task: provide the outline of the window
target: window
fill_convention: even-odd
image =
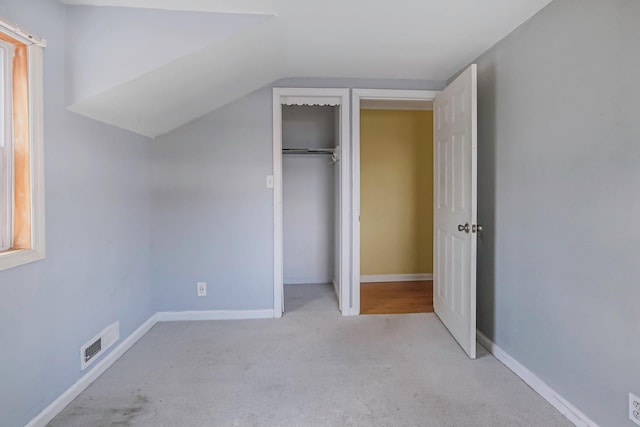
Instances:
[[[26,32],[10,22],[0,18],[0,270],[35,261],[44,257],[44,204],[42,114],[42,49],[45,44],[43,40]]]
[[[0,40],[0,224],[2,228],[0,230],[0,251],[4,251],[11,248],[11,217],[12,189],[10,177],[11,173],[12,160],[10,144],[11,140],[11,100],[9,82],[11,81],[6,77],[11,75],[11,70],[10,63],[7,59],[12,56],[12,46]]]

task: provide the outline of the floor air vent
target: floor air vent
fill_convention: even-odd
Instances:
[[[83,370],[92,363],[105,351],[115,343],[119,338],[119,322],[114,322],[81,347],[81,369]]]

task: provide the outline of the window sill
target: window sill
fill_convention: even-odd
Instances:
[[[36,261],[46,258],[43,251],[39,251],[35,249],[23,249],[21,250],[10,250],[0,253],[0,271],[19,266]]]

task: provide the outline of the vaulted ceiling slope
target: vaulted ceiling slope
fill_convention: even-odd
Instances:
[[[78,113],[152,138],[166,133],[276,80],[289,77],[334,77],[445,80],[546,5],[551,0],[396,0],[392,1],[346,0],[60,0],[69,5],[67,19],[67,96],[70,109]]]

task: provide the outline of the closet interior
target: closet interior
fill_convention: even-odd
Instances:
[[[282,154],[283,188],[283,268],[285,303],[285,312],[295,308],[295,299],[321,292],[332,292],[336,287],[336,279],[339,275],[339,196],[339,106],[315,105],[282,105]],[[336,298],[336,309],[338,309],[338,299]]]

